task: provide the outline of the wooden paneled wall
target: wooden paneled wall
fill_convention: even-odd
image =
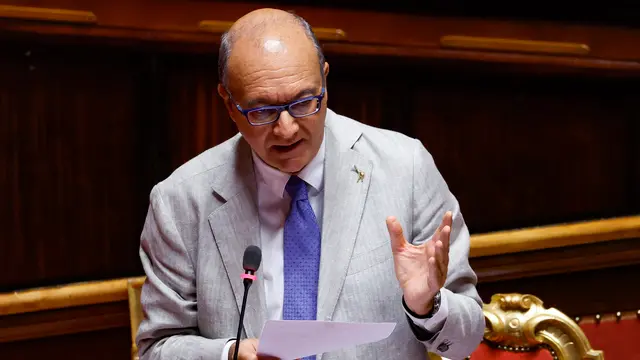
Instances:
[[[3,236],[0,266],[4,275],[0,280],[0,291],[62,283],[140,275],[137,245],[151,186],[189,158],[236,133],[216,93],[216,56],[129,50],[117,47],[73,46],[31,42],[4,43],[0,61],[0,143],[4,144],[0,159],[3,175],[0,179]],[[640,99],[638,78],[508,72],[491,65],[367,57],[363,62],[352,56],[328,55],[331,66],[328,82],[330,108],[369,124],[394,129],[423,140],[460,202],[472,233],[632,214],[640,211],[639,128],[637,104]]]
[[[501,12],[502,20],[470,16],[431,16],[424,9],[409,13],[407,2],[387,3],[387,13],[364,10],[354,0],[335,8],[323,5],[298,6],[306,2],[284,1],[282,6],[306,17],[314,27],[323,28],[322,42],[332,69],[328,79],[329,105],[334,110],[368,124],[402,132],[424,141],[460,203],[472,234],[539,225],[640,214],[640,194],[640,29],[611,22],[612,18],[587,24],[548,15],[545,21],[518,22]],[[230,21],[261,4],[211,1],[137,1],[0,0],[0,229],[0,292],[52,285],[142,275],[137,246],[151,187],[188,159],[232,136],[236,131],[215,92],[218,33],[208,33],[197,26],[201,20]],[[543,270],[547,252],[473,259],[473,264],[488,277],[478,286],[485,302],[496,291],[531,292],[566,311],[582,288],[592,294],[574,313],[627,310],[636,300],[624,297],[624,286],[640,272],[636,241],[631,239],[611,244],[554,252],[560,263],[549,263],[553,276]],[[466,35],[495,47],[495,39],[513,38],[518,46],[532,46],[531,41],[554,41],[588,53],[550,55],[543,52],[455,48],[442,40],[450,36]],[[89,351],[82,344],[97,344],[116,353],[128,352],[129,332],[120,328],[85,334],[85,338],[58,337],[64,343],[78,342],[77,354],[64,354],[66,358],[84,357]],[[15,9],[3,5],[85,10],[81,25],[62,21],[4,18]],[[31,358],[57,348],[53,339],[2,344],[0,353]],[[105,321],[120,321],[126,305],[119,304],[105,316]],[[580,257],[603,259],[591,269],[578,265]],[[536,276],[522,278],[527,262],[536,262]],[[557,264],[584,271],[559,276]],[[512,279],[494,277],[500,271],[521,272]],[[633,11],[617,13],[633,24]],[[107,352],[94,352],[95,357],[115,358]],[[561,294],[554,291],[558,283],[564,284]]]
[[[154,136],[164,134],[162,119],[153,118],[156,99],[150,97],[151,85],[145,77],[150,71],[149,63],[141,64],[145,59],[107,49],[50,47],[30,43],[4,44],[0,59],[0,140],[4,149],[0,154],[0,166],[4,172],[0,180],[1,218],[3,231],[0,255],[1,289],[8,290],[28,286],[38,286],[84,279],[101,278],[140,272],[135,246],[136,234],[145,215],[145,203],[153,175],[152,162],[157,155],[150,151],[160,139]]]

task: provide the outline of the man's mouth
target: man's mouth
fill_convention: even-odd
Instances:
[[[302,139],[288,145],[274,145],[273,148],[276,151],[280,153],[286,153],[294,150],[301,145],[303,140]]]

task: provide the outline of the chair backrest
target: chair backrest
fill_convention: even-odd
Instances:
[[[579,316],[575,320],[590,340],[593,346],[604,351],[608,360],[640,360],[640,323],[640,310],[632,311]]]
[[[576,322],[555,308],[546,309],[540,299],[532,295],[513,293],[510,294],[497,294],[493,295],[490,303],[484,305],[484,312],[486,323],[485,332],[482,347],[471,355],[471,359],[480,359],[486,357],[485,353],[486,345],[498,350],[520,354],[529,353],[541,350],[551,353],[536,358],[550,357],[560,360],[604,360],[602,351],[593,350],[587,338]],[[527,356],[518,356],[519,359]]]
[[[137,334],[138,328],[144,316],[142,309],[140,300],[142,287],[146,277],[141,277],[137,278],[128,279],[127,289],[128,287],[128,297],[131,332],[131,360],[138,360],[138,351],[135,339]]]

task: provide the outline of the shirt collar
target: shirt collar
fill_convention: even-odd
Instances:
[[[284,197],[285,187],[290,177],[290,175],[268,165],[252,150],[253,161],[258,181],[264,184],[276,195],[280,198]],[[326,133],[320,147],[317,153],[312,159],[297,175],[298,176],[317,191],[322,191],[324,180],[324,169],[325,145]]]

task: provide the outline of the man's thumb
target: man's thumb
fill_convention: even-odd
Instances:
[[[386,221],[387,226],[390,237],[391,238],[392,250],[394,253],[401,250],[405,246],[406,242],[403,234],[403,230],[401,225],[399,221],[393,216],[389,216]]]

